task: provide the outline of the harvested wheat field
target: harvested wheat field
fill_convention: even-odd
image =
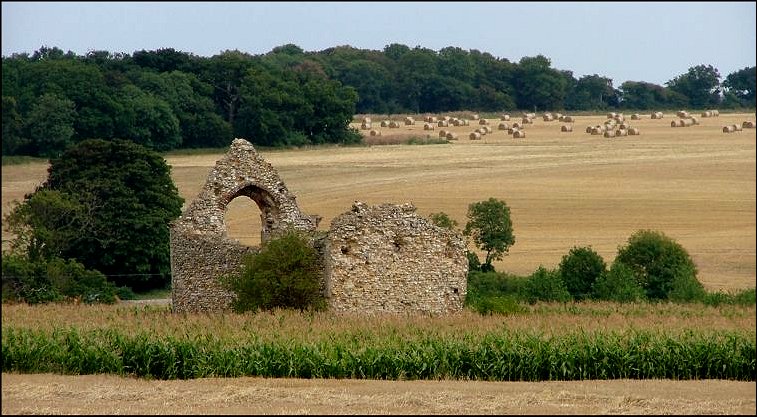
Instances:
[[[526,138],[515,139],[504,130],[494,130],[475,141],[467,138],[479,125],[444,127],[461,138],[444,144],[414,145],[395,144],[360,147],[329,147],[292,150],[261,150],[262,155],[275,167],[305,213],[323,216],[319,229],[327,230],[332,219],[350,208],[355,199],[372,204],[413,202],[421,216],[443,211],[464,227],[468,204],[494,197],[508,202],[516,241],[505,258],[494,263],[496,269],[526,276],[540,265],[553,269],[573,246],[590,246],[610,264],[619,246],[637,229],[656,229],[677,240],[691,255],[699,270],[698,277],[709,291],[754,288],[756,266],[756,137],[753,129],[723,134],[722,126],[756,120],[754,114],[726,114],[700,120],[698,125],[671,129],[672,112],[661,119],[651,119],[648,113],[630,122],[630,127],[639,129],[639,135],[607,138],[585,132],[585,127],[603,124],[606,115],[575,116],[573,132],[561,132],[561,122],[536,119],[525,127]],[[152,381],[104,376],[19,375],[2,374],[2,414],[31,413],[198,414],[229,413],[314,414],[416,414],[420,413],[483,414],[755,414],[755,382],[715,381],[628,380],[558,382],[403,381],[312,380],[243,378],[178,381]],[[196,196],[220,154],[167,156],[174,180],[187,203]],[[45,163],[2,167],[2,212],[46,178]],[[239,198],[231,202],[225,218],[231,236],[247,244],[260,243],[259,211],[252,201]],[[383,129],[373,143],[399,143],[412,136],[421,139],[436,139],[439,131],[424,131],[423,122]],[[498,125],[499,118],[490,117],[490,125]],[[3,230],[3,248],[10,236]]]

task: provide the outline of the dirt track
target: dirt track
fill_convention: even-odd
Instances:
[[[99,375],[92,376],[22,375],[3,373],[2,378],[2,414],[430,414],[750,414],[755,415],[755,383],[714,380],[703,381],[629,380],[562,382],[396,381],[273,379],[250,378],[204,379],[184,381],[150,381]]]

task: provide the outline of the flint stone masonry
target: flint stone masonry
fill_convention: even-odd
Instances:
[[[326,262],[329,278],[326,284],[326,294],[331,311],[358,311],[384,313],[420,312],[429,313],[450,313],[462,310],[467,287],[468,262],[465,253],[465,243],[458,233],[437,226],[415,213],[415,207],[408,203],[401,205],[384,204],[370,207],[361,202],[356,202],[351,211],[343,214],[333,220],[328,235]]]
[[[331,310],[345,312],[384,313],[424,312],[429,313],[447,313],[461,310],[465,299],[468,265],[464,240],[458,233],[434,225],[428,220],[417,215],[415,207],[408,203],[401,205],[385,204],[371,207],[356,201],[351,210],[333,219],[329,232],[314,244],[321,255],[324,268],[321,286]],[[266,242],[288,227],[313,232],[319,224],[320,216],[304,215],[274,168],[259,155],[248,141],[235,138],[228,152],[211,171],[203,188],[197,197],[170,227],[173,312],[212,312],[229,310],[234,294],[224,289],[220,281],[223,276],[241,271],[243,256],[260,248],[246,246],[228,237],[224,221],[227,205],[235,198],[246,195],[257,204],[261,212],[262,242]]]
[[[173,309],[178,312],[193,311],[214,311],[227,309],[233,299],[233,295],[219,284],[219,277],[241,270],[243,255],[258,248],[244,246],[228,237],[224,217],[228,204],[234,199],[241,196],[249,197],[257,204],[261,212],[261,241],[265,242],[278,232],[290,226],[300,230],[314,231],[321,218],[302,214],[297,206],[295,196],[290,193],[275,169],[258,154],[251,143],[243,139],[235,139],[226,155],[215,164],[198,196],[171,226],[170,231]]]

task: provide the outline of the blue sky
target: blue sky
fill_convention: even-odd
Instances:
[[[756,41],[755,2],[348,2],[10,2],[2,1],[2,55],[34,51],[43,46],[53,46],[82,55],[91,50],[131,53],[168,47],[202,56],[211,56],[228,49],[236,49],[253,54],[263,54],[277,46],[293,43],[308,51],[319,51],[333,46],[348,45],[362,49],[382,50],[386,45],[397,43],[437,50],[449,46],[474,49],[516,62],[525,56],[543,55],[550,58],[554,68],[573,71],[575,77],[594,74],[611,78],[616,88],[626,80],[650,82],[661,85],[696,65],[711,65],[718,69],[722,80],[731,72],[755,65]]]

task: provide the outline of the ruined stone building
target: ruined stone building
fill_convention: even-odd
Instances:
[[[367,312],[419,312],[442,313],[461,311],[466,292],[467,260],[464,241],[458,233],[435,226],[428,219],[418,216],[412,204],[368,206],[357,201],[351,209],[333,219],[321,252],[324,266],[322,287],[330,309],[336,311]],[[302,231],[315,231],[321,218],[301,213],[294,195],[290,193],[274,168],[257,153],[252,144],[242,139],[235,139],[226,155],[217,162],[200,193],[170,228],[173,309],[177,312],[222,311],[229,309],[234,296],[220,284],[219,277],[241,271],[243,255],[259,248],[243,245],[227,235],[224,218],[228,204],[237,197],[249,197],[261,209],[262,243],[275,236],[277,232],[290,226]]]

